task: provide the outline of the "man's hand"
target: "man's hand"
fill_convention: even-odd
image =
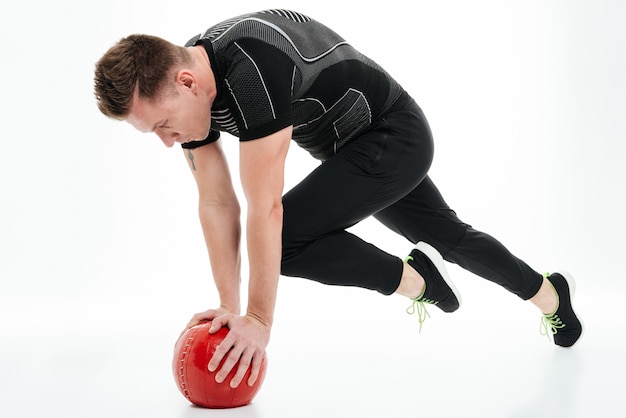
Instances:
[[[239,360],[239,366],[229,385],[234,388],[240,385],[249,367],[251,371],[247,384],[252,386],[258,378],[261,365],[265,354],[265,349],[270,339],[270,326],[251,316],[239,316],[227,313],[214,317],[209,333],[216,333],[224,326],[230,329],[228,334],[217,348],[208,365],[208,369],[212,372],[216,371],[223,360],[224,362],[216,375],[216,380],[219,384],[224,381]]]
[[[234,313],[224,308],[221,307],[217,309],[210,309],[203,312],[197,313],[194,315],[188,323],[187,326],[188,329],[203,322],[207,322],[212,321],[216,318],[220,316]]]

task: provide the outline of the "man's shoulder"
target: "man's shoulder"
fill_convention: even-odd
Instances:
[[[259,36],[258,33],[263,31],[280,29],[285,25],[314,22],[314,20],[303,14],[295,11],[284,9],[268,9],[237,16],[223,21],[214,25],[197,35],[188,40],[185,46],[192,46],[197,44],[200,39],[204,39],[209,40],[213,43],[220,43],[231,42],[239,37]]]

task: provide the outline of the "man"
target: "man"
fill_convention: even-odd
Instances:
[[[498,284],[541,309],[544,330],[560,346],[571,347],[582,334],[582,326],[571,307],[574,282],[565,272],[542,276],[509,252],[499,241],[458,220],[427,175],[433,156],[432,136],[424,114],[407,92],[377,64],[361,54],[332,30],[302,14],[285,10],[268,10],[229,19],[192,38],[183,48],[148,35],[133,35],[119,41],[96,63],[95,92],[100,110],[109,117],[124,120],[142,132],[155,132],[168,147],[180,142],[199,190],[199,213],[221,306],[194,315],[188,326],[207,320],[213,321],[211,333],[226,325],[231,330],[207,366],[212,372],[225,360],[215,379],[222,383],[237,361],[241,363],[229,385],[239,386],[248,367],[252,368],[248,384],[255,382],[270,336],[279,275],[305,277],[325,284],[364,287],[386,295],[397,293],[413,300],[407,312],[417,312],[420,327],[426,316],[425,304],[432,304],[449,313],[457,310],[462,301],[446,271],[444,259]],[[244,315],[240,315],[240,210],[219,138],[220,131],[239,137],[240,144],[240,178],[247,204],[247,245],[250,269],[248,304]],[[404,262],[345,230],[370,215],[417,245]],[[285,159],[291,139],[323,163],[283,197]]]

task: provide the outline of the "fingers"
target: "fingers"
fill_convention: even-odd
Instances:
[[[201,323],[202,322],[211,321],[216,315],[216,311],[212,310],[207,310],[207,311],[200,313],[195,314],[187,324],[187,328],[191,328]]]
[[[213,373],[217,370],[225,356],[229,353],[233,347],[232,339],[230,339],[228,334],[225,339],[218,345],[208,364],[208,370]],[[241,354],[241,351],[238,352],[232,351],[227,360],[221,368],[219,373],[216,376],[216,380],[219,383],[223,382],[226,377]]]
[[[237,367],[236,371],[229,383],[232,388],[238,387],[244,379],[247,371],[250,369],[250,376],[247,381],[248,386],[255,383],[259,375],[261,366],[265,353],[264,348],[244,333],[231,329],[224,339],[216,349],[208,364],[208,370],[211,372],[217,372],[214,379],[219,383],[223,383],[231,373],[234,368]],[[216,324],[214,319],[213,325],[220,329],[222,325]]]
[[[239,360],[239,365],[235,374],[230,382],[230,385],[233,389],[237,387],[243,378],[250,364],[250,355],[245,354],[247,351],[241,351],[237,348],[233,348],[216,375],[216,381],[220,383],[224,382]]]
[[[236,372],[229,383],[230,387],[235,388],[241,384],[249,368],[250,368],[250,376],[246,382],[250,387],[255,383],[259,375],[263,357],[263,353],[258,353],[251,349],[243,350],[233,347],[230,351],[224,362],[219,370],[216,374],[215,379],[218,383],[223,383],[234,368],[238,364]],[[209,370],[212,371],[216,370],[220,363],[216,366],[212,363],[215,356],[221,350],[217,350],[209,364]]]
[[[242,355],[239,360],[239,365],[238,369],[236,373],[231,380],[230,385],[233,388],[237,388],[244,378],[246,373],[251,365],[255,362],[252,360],[259,356],[253,356],[252,350],[247,350]],[[251,385],[250,383],[247,384]]]
[[[221,315],[223,316],[216,317],[212,319],[211,327],[209,329],[209,334],[213,334],[217,332],[223,327],[228,326],[230,316],[228,315]]]
[[[216,374],[215,379],[218,383],[222,383],[227,377],[236,364],[242,357],[242,355],[246,349],[246,344],[241,342],[234,332],[229,332],[216,349],[208,364],[208,368],[211,373],[219,370]],[[217,332],[222,326],[213,322],[212,326],[209,330],[209,333],[212,333],[213,327],[217,329],[213,332]]]
[[[254,385],[257,380],[259,377],[260,372],[262,364],[264,360],[264,354],[260,355],[258,355],[253,357],[252,362],[252,366],[250,375],[248,379],[247,384],[250,386]]]
[[[221,309],[209,309],[209,310],[195,314],[187,324],[187,328],[191,328],[203,322],[213,321],[217,318],[228,313]],[[220,329],[218,327],[217,330],[211,333],[213,333]]]

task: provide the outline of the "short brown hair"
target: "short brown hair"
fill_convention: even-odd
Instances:
[[[161,38],[149,35],[135,34],[121,39],[103,55],[96,65],[94,81],[94,93],[100,110],[104,115],[116,119],[124,119],[128,115],[136,85],[138,85],[139,97],[151,100],[156,99],[166,85],[173,71],[182,64],[187,64],[190,60],[189,55],[184,47],[177,46]]]

